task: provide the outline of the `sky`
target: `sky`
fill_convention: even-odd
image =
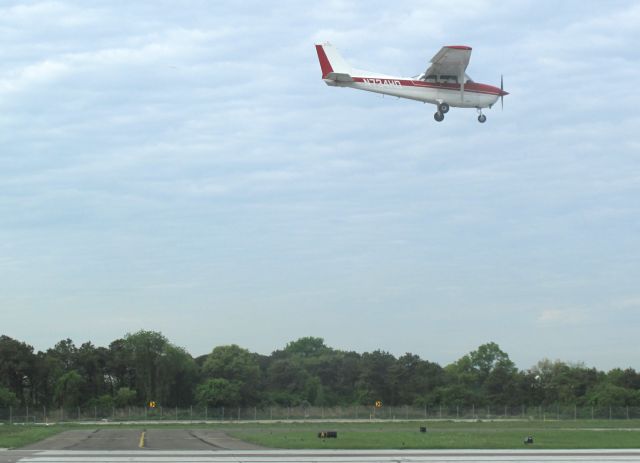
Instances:
[[[635,1],[380,1],[356,2],[240,1],[0,0],[0,332],[43,350],[66,338],[102,345],[141,329],[158,331],[196,357],[230,342],[265,355],[302,336],[319,336],[331,347],[362,352],[380,349],[399,355],[410,352],[445,366],[486,342],[496,342],[522,370],[546,357],[600,368],[640,368],[637,341],[640,324],[640,77],[640,4]],[[467,73],[476,81],[497,85],[504,74],[505,104],[486,111],[487,123],[478,124],[476,111],[453,108],[442,123],[433,121],[434,106],[324,85],[313,43],[331,41],[354,67],[394,75],[418,75],[443,44],[474,47]]]

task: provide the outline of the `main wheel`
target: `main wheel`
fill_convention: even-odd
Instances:
[[[443,102],[438,107],[438,111],[443,114],[445,114],[449,111],[450,107],[447,103]]]
[[[434,119],[439,122],[443,121],[444,117],[444,115],[440,112],[436,112],[434,115]]]
[[[481,123],[485,123],[487,118],[486,117],[484,114],[482,114],[478,116],[478,121]]]

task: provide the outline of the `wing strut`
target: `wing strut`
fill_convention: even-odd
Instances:
[[[465,76],[465,67],[461,64],[459,72],[459,81],[461,86],[460,87],[460,93],[461,103],[465,102],[464,101],[464,96]]]

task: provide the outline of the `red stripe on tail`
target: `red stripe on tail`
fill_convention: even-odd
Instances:
[[[322,72],[322,77],[324,78],[330,73],[334,71],[325,52],[322,45],[316,45],[316,49]]]

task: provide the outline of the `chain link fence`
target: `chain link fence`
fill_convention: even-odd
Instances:
[[[585,407],[570,405],[520,406],[497,406],[467,407],[438,405],[422,407],[400,406],[383,406],[378,408],[370,406],[311,407],[307,406],[287,407],[276,406],[270,407],[215,407],[193,406],[186,408],[158,406],[154,408],[146,407],[105,408],[97,407],[62,407],[54,408],[40,407],[8,408],[0,409],[0,422],[11,424],[40,424],[64,422],[184,421],[213,422],[248,421],[319,420],[497,420],[503,419],[548,420],[619,420],[640,419],[640,407]]]

